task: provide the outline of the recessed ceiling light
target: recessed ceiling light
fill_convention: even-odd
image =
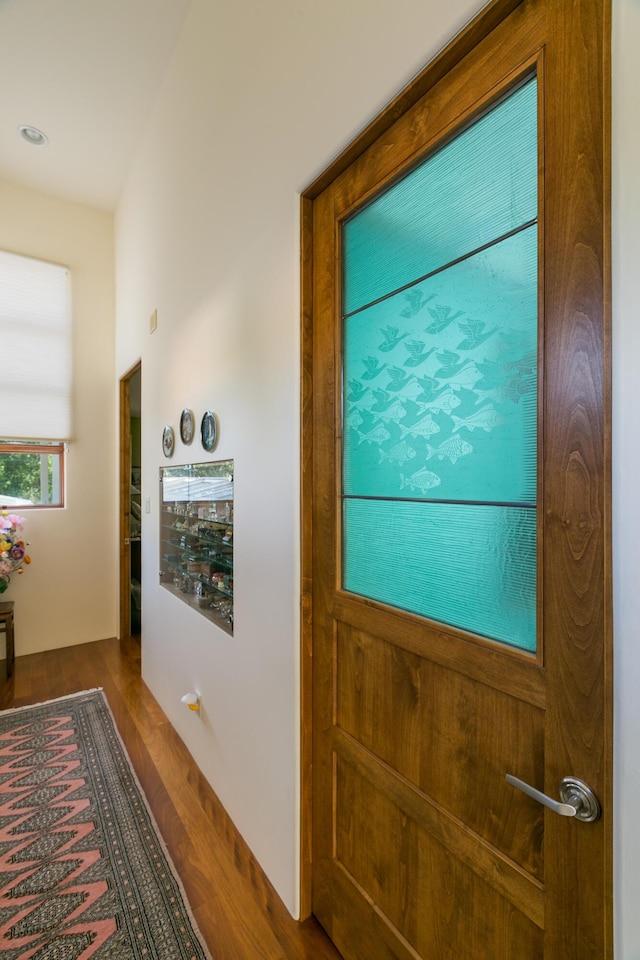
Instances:
[[[21,125],[18,129],[21,136],[29,143],[36,146],[46,146],[48,142],[47,136],[40,130],[30,125]]]

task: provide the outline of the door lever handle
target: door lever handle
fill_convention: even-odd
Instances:
[[[561,816],[574,817],[584,822],[593,822],[601,816],[601,808],[599,802],[591,789],[585,782],[574,777],[564,777],[559,786],[560,802],[554,799],[511,774],[506,774],[505,778],[508,783]]]

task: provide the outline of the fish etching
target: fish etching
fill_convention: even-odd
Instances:
[[[403,386],[399,392],[400,395],[406,400],[416,401],[418,397],[422,397],[424,394],[421,386],[414,378],[410,378]]]
[[[401,424],[399,425],[402,439],[409,435],[416,438],[421,437],[428,438],[434,434],[440,432],[440,428],[429,413],[426,417],[407,427]]]
[[[400,483],[400,490],[409,487],[412,491],[417,489],[424,494],[429,490],[437,486],[441,483],[441,478],[436,474],[424,468],[423,468],[407,478],[402,474],[400,474],[401,485]]]
[[[481,379],[481,375],[472,361],[471,363],[450,377],[448,382],[450,387],[455,391],[463,389],[473,390],[476,383]]]
[[[505,394],[507,398],[515,403],[519,403],[520,399],[527,394],[534,393],[536,389],[536,380],[534,376],[514,375],[507,382],[505,389]]]
[[[390,423],[392,421],[398,421],[407,415],[407,411],[401,399],[397,398],[383,410],[371,410],[370,412],[375,416],[376,420],[381,420],[386,423]]]
[[[457,460],[472,453],[474,448],[469,442],[462,439],[459,434],[449,438],[442,443],[439,447],[435,448],[427,443],[427,460],[436,457],[440,460],[449,459],[452,464],[455,464]]]
[[[461,404],[461,400],[451,388],[447,386],[448,387],[431,401],[426,403],[417,400],[417,404],[421,413],[428,410],[434,413],[441,412],[449,416],[452,410],[456,408]]]
[[[367,433],[358,432],[359,440],[359,444],[365,442],[378,444],[379,445],[391,439],[391,434],[384,426],[379,425]]]
[[[350,402],[349,405],[350,409],[368,410],[377,405],[378,401],[374,393],[370,388],[366,388],[359,396],[356,400]]]
[[[518,405],[523,396],[536,393],[537,385],[536,377],[529,377],[511,376],[501,386],[491,389],[483,389],[483,383],[475,384],[474,391],[477,397],[475,404],[479,406],[490,400],[499,403],[509,401]]]
[[[452,414],[452,419],[454,423],[453,433],[465,427],[472,432],[476,429],[481,429],[488,433],[495,427],[503,423],[504,419],[495,409],[493,404],[487,404],[476,413],[466,418],[459,418]]]
[[[408,336],[408,332],[398,335],[398,328],[388,326],[380,330],[384,338],[383,342],[378,347],[379,350],[383,352],[389,352],[403,339]]]
[[[348,427],[357,431],[359,427],[363,424],[364,420],[360,413],[358,409],[355,409],[347,416],[346,421]]]
[[[439,381],[432,377],[428,376],[418,377],[414,375],[415,382],[419,385],[424,396],[424,402],[432,401],[439,393],[449,388],[447,386],[441,387]]]
[[[481,381],[478,381],[476,389],[480,389],[487,392],[491,390],[498,389],[504,383],[506,376],[505,366],[503,363],[489,360],[475,362],[476,367],[482,375]]]
[[[379,449],[380,458],[379,463],[386,461],[394,462],[401,466],[406,462],[416,456],[416,451],[406,441],[402,441],[393,447],[387,452]]]
[[[519,380],[521,375],[513,372],[507,373],[512,365],[497,361],[485,360],[475,362],[475,366],[482,375],[481,379],[474,385],[474,391],[476,395],[476,405],[481,405],[490,399],[500,402],[510,399],[517,401],[521,395],[514,383]]]

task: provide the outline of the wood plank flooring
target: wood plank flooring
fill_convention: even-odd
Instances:
[[[301,923],[294,922],[178,736],[140,676],[140,644],[136,640],[122,641],[112,639],[17,658],[13,676],[7,681],[3,663],[0,667],[0,709],[34,703],[97,687],[103,687],[121,735],[175,865],[181,878],[198,925],[215,960],[338,960],[340,956],[314,918]]]

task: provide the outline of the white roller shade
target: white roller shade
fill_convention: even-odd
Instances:
[[[0,250],[0,438],[16,439],[67,440],[71,435],[72,344],[70,275],[66,267],[6,252]]]

